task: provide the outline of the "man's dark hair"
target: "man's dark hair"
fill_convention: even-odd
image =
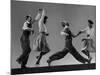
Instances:
[[[94,24],[92,20],[88,20],[88,21],[90,24]]]
[[[46,15],[44,18],[44,23],[45,25],[48,18]]]

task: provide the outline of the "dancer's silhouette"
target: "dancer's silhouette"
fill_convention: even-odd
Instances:
[[[84,47],[82,48],[82,52],[86,55],[87,55],[89,59],[92,58],[90,54],[90,52],[95,52],[95,48],[93,44],[94,44],[94,39],[93,41],[94,33],[94,29],[93,24],[94,24],[92,20],[88,20],[88,27],[80,31],[79,34],[85,33],[87,37],[82,39],[84,42]]]
[[[50,35],[47,33],[47,29],[46,25],[48,17],[46,15],[46,10],[44,9],[40,9],[38,10],[42,12],[37,13],[42,15],[41,16],[38,23],[39,29],[39,34],[36,40],[36,44],[37,48],[36,50],[40,52],[40,55],[35,57],[38,59],[36,63],[36,65],[39,65],[40,63],[40,61],[43,55],[47,54],[50,50],[48,44],[46,40],[46,36]]]
[[[61,25],[65,28],[61,31],[61,35],[64,35],[65,37],[65,48],[63,50],[56,53],[49,57],[49,60],[48,58],[47,62],[50,67],[51,62],[57,60],[58,60],[65,57],[65,54],[66,56],[68,52],[69,53],[73,55],[73,57],[75,57],[78,61],[82,63],[87,63],[85,62],[89,63],[90,60],[87,59],[80,55],[78,51],[77,53],[77,51],[74,47],[72,43],[72,39],[78,36],[80,34],[75,35],[72,33],[69,27],[69,23],[65,21],[61,23],[63,24]]]
[[[37,20],[34,19],[33,21],[32,18],[29,14],[27,17],[26,15],[26,20],[24,24],[22,29],[23,31],[22,35],[20,39],[20,41],[22,49],[22,53],[18,59],[16,60],[20,65],[21,63],[21,68],[26,68],[26,66],[30,52],[31,52],[30,43],[30,38],[29,40],[30,35],[34,33],[34,31],[32,27],[32,24]]]

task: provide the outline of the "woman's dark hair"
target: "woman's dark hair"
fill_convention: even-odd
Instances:
[[[48,17],[46,15],[44,18],[44,22],[43,20],[44,24],[46,24]]]
[[[68,21],[67,23],[61,22],[62,26],[62,27],[69,26],[69,25]]]
[[[90,24],[94,24],[92,20],[88,20],[88,21]]]
[[[31,16],[27,15],[26,18],[26,20],[30,17],[32,20]]]

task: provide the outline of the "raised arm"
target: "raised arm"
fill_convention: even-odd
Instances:
[[[41,17],[39,21],[39,29],[40,27],[40,30],[43,25],[44,18],[46,14],[46,12],[43,8],[42,12]]]
[[[43,23],[44,18],[46,14],[46,10],[44,9],[42,10],[41,19],[40,19]]]
[[[36,16],[31,22],[31,24],[33,24],[41,18],[43,9],[38,9],[37,15]]]
[[[35,19],[36,21],[40,19],[41,17],[41,13],[43,9],[38,9],[37,15],[36,15]]]

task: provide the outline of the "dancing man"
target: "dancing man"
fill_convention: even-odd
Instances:
[[[71,53],[78,61],[82,63],[87,63],[85,62],[89,63],[89,60],[80,55],[74,47],[72,43],[72,39],[78,36],[80,34],[75,35],[72,33],[69,27],[69,23],[65,21],[64,21],[61,23],[64,28],[61,32],[62,33],[60,34],[65,36],[65,48],[63,50],[56,53],[49,57],[49,60],[48,58],[47,62],[50,67],[51,62],[57,60],[61,59],[65,57],[66,54],[67,56],[67,53]]]
[[[26,66],[30,52],[31,52],[30,43],[30,39],[29,39],[31,34],[35,33],[34,32],[32,25],[36,20],[34,19],[33,21],[32,18],[29,14],[27,17],[26,15],[26,20],[22,28],[23,32],[21,37],[20,40],[22,49],[22,53],[18,59],[16,60],[20,65],[21,63],[21,68],[28,68]]]
[[[48,17],[46,15],[46,10],[44,9],[39,9],[38,15],[41,15],[37,17],[39,18],[39,20],[38,24],[39,28],[39,34],[36,40],[36,44],[37,48],[36,50],[40,52],[40,55],[36,57],[38,59],[36,63],[36,65],[39,65],[40,63],[40,61],[43,55],[47,54],[50,50],[48,44],[46,40],[46,36],[50,35],[48,34],[46,25]]]
[[[92,20],[88,20],[88,27],[87,27],[79,32],[79,34],[85,33],[86,34],[86,38],[83,38],[82,40],[84,43],[84,47],[82,48],[82,52],[86,55],[87,55],[89,59],[92,58],[90,54],[90,52],[95,52],[95,48],[93,44],[94,44],[94,39],[93,41],[94,33],[94,29],[93,24],[94,24]]]

